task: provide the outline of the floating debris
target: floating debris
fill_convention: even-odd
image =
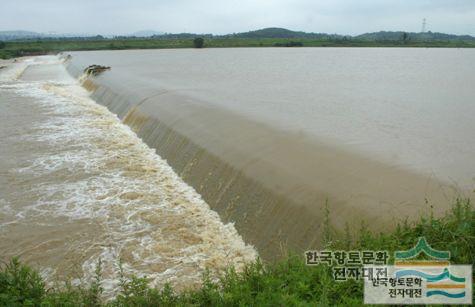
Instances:
[[[85,74],[90,75],[96,76],[102,73],[107,70],[110,70],[111,68],[112,67],[97,65],[89,65],[84,71]]]

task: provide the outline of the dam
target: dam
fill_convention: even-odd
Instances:
[[[466,133],[475,130],[473,96],[475,53],[471,50],[442,49],[356,48],[305,48],[301,49],[257,48],[236,49],[71,52],[72,59],[66,64],[72,76],[79,77],[88,65],[96,64],[110,66],[111,70],[85,80],[84,85],[91,93],[91,97],[114,113],[146,143],[170,164],[180,177],[197,191],[225,222],[233,222],[245,241],[255,246],[264,259],[275,258],[283,249],[300,250],[320,245],[325,205],[329,209],[332,226],[339,231],[347,224],[354,229],[359,227],[362,221],[370,221],[370,228],[381,230],[393,227],[398,220],[413,219],[430,211],[437,215],[445,212],[454,197],[473,194],[475,167],[475,143]]]
[[[43,276],[77,276],[78,280],[92,276],[98,258],[104,261],[105,289],[112,294],[118,283],[117,263],[121,262],[126,272],[151,277],[153,286],[170,282],[178,289],[198,284],[205,269],[219,271],[231,264],[239,268],[259,255],[266,260],[276,259],[288,250],[297,251],[321,247],[327,209],[332,230],[339,233],[348,225],[354,232],[364,221],[371,229],[386,230],[405,218],[412,220],[430,212],[438,216],[447,210],[455,197],[473,197],[475,184],[475,141],[471,136],[475,130],[475,87],[475,51],[454,49],[370,48],[238,48],[226,49],[141,50],[70,52],[64,55],[24,58],[0,71],[0,246],[5,260],[15,255],[40,267]],[[90,65],[103,65],[111,68],[95,76],[83,74]]]

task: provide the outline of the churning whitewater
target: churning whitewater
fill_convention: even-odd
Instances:
[[[3,161],[0,165],[0,224],[0,249],[4,260],[17,256],[40,269],[45,278],[73,276],[76,282],[89,282],[98,261],[102,260],[104,287],[109,294],[114,292],[118,285],[118,266],[121,261],[125,273],[149,277],[153,286],[160,286],[167,282],[180,289],[197,285],[206,269],[215,272],[230,265],[240,268],[244,263],[254,260],[257,255],[253,247],[245,244],[232,224],[223,225],[217,213],[211,210],[196,191],[182,181],[166,162],[162,159],[113,114],[89,98],[89,93],[65,72],[62,61],[56,57],[40,57],[13,63],[0,74],[0,153]]]

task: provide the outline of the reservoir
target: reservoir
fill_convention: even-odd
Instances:
[[[238,49],[107,51],[74,53],[74,64],[82,67],[91,63],[112,66],[113,70],[105,77],[109,83],[120,82],[121,91],[147,97],[166,94],[186,97],[187,101],[228,111],[279,130],[294,133],[344,148],[397,167],[406,168],[469,188],[474,186],[475,162],[469,162],[475,153],[475,144],[469,140],[475,131],[475,88],[475,52],[470,49],[384,48],[244,48]]]
[[[112,67],[109,71],[86,80],[83,84],[91,93],[91,97],[114,113],[144,141],[169,163],[181,178],[196,189],[225,222],[233,222],[245,241],[254,244],[263,258],[273,258],[283,245],[298,250],[320,245],[325,206],[329,208],[331,225],[336,229],[359,228],[362,221],[370,222],[368,227],[380,230],[394,227],[397,221],[407,218],[414,219],[431,212],[438,216],[447,210],[455,197],[473,197],[475,170],[475,121],[475,87],[475,53],[472,49],[416,48],[257,48],[205,49],[74,52],[66,65],[73,76],[79,77],[87,65],[98,64]]]

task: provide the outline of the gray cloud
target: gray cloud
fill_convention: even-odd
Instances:
[[[420,31],[422,18],[427,18],[428,30],[442,32],[475,35],[475,0],[290,0],[173,0],[138,0],[134,1],[118,0],[1,0],[0,21],[0,30],[22,29],[43,32],[121,34],[147,29],[169,32],[229,33],[245,31],[272,26],[285,27],[295,30],[348,34],[354,34],[382,30]]]

